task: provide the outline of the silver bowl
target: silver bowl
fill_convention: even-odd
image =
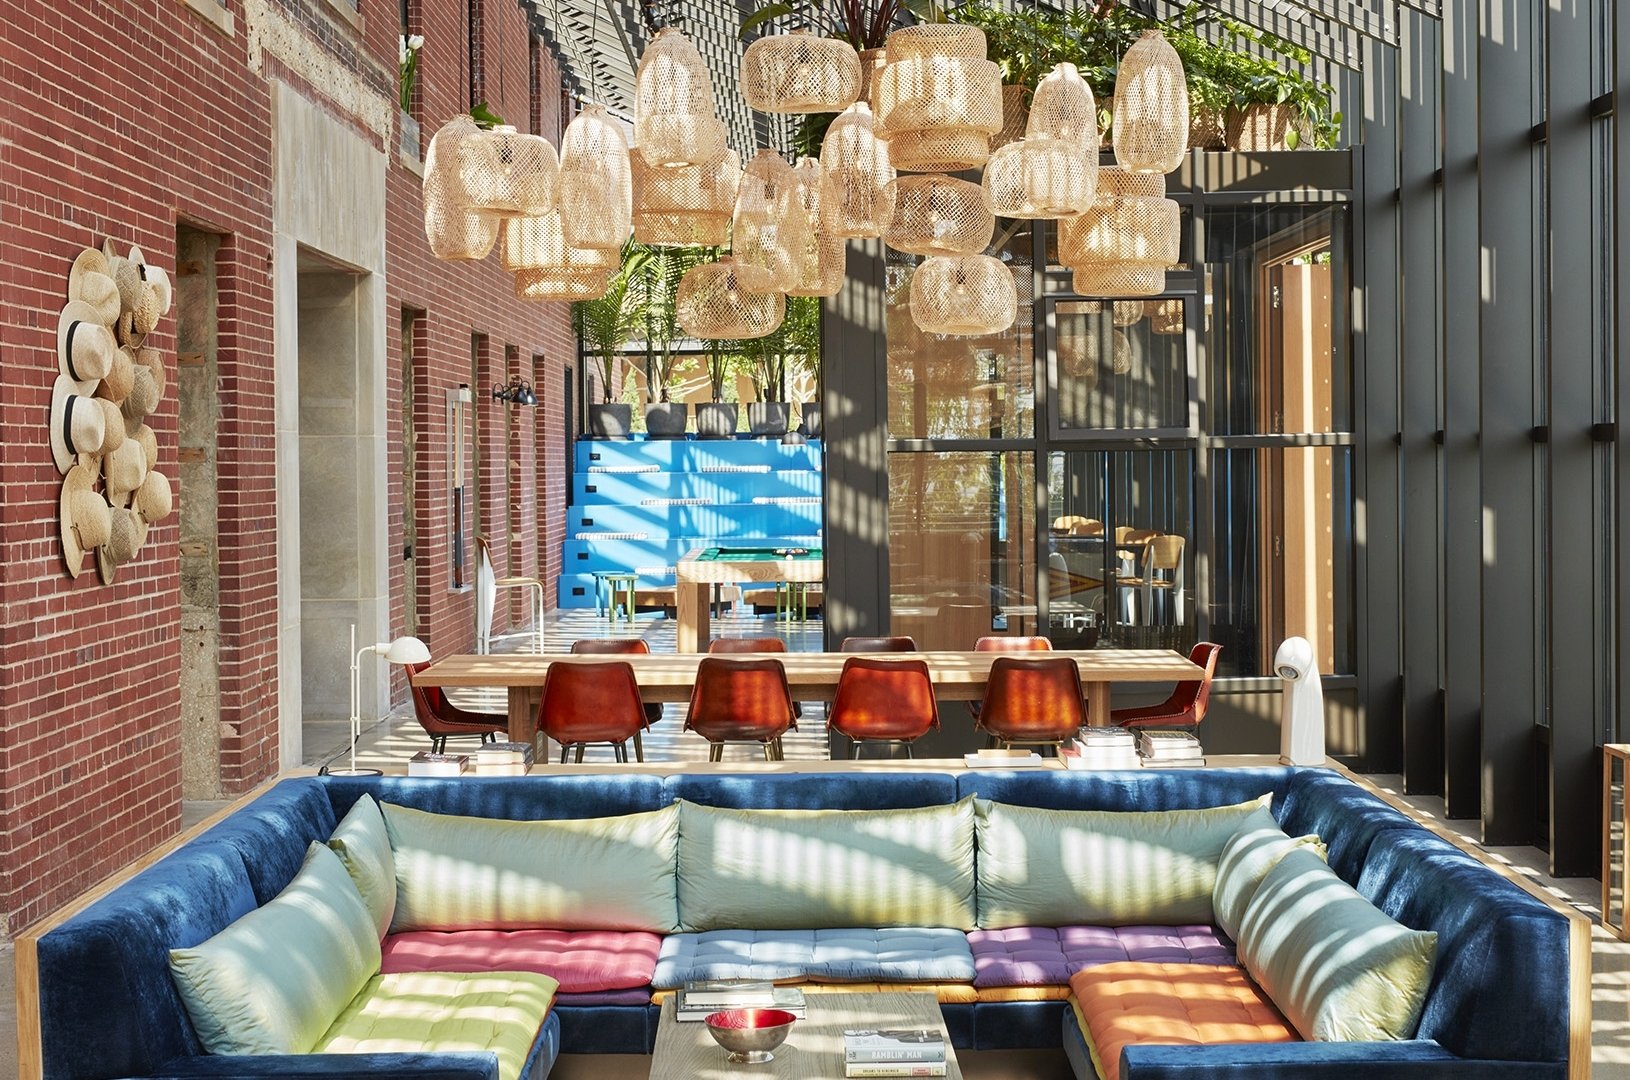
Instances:
[[[773,1051],[785,1041],[796,1018],[792,1013],[783,1010],[762,1008],[740,1008],[723,1010],[706,1016],[704,1023],[715,1041],[728,1052],[727,1060],[737,1063],[761,1063],[773,1060]]]

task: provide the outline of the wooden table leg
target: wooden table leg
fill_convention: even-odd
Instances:
[[[507,717],[509,741],[520,742],[531,742],[536,734],[537,726],[537,703],[533,696],[535,689],[522,686],[510,686],[508,690],[508,702]]]
[[[708,583],[680,581],[677,585],[677,604],[676,651],[694,653],[704,650],[711,634],[708,606]]]
[[[1083,685],[1086,697],[1088,725],[1094,727],[1112,727],[1111,712],[1111,682],[1085,682]]]

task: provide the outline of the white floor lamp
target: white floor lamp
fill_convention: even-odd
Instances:
[[[356,628],[352,623],[350,644],[353,652],[350,669],[350,764],[348,768],[328,770],[328,775],[345,776],[382,775],[382,770],[357,767],[356,762],[356,748],[361,732],[360,705],[360,662],[363,655],[370,653],[384,656],[388,663],[402,665],[428,662],[431,657],[427,646],[418,638],[405,636],[390,642],[381,642],[356,649]]]

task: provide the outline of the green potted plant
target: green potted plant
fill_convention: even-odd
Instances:
[[[649,255],[630,246],[624,248],[623,264],[609,280],[606,292],[597,299],[573,302],[571,312],[574,332],[581,343],[585,354],[598,367],[602,401],[584,406],[589,432],[595,438],[626,438],[631,432],[632,410],[629,404],[617,401],[617,367],[629,340],[642,323],[644,310],[638,278]]]
[[[1254,151],[1335,147],[1343,118],[1332,106],[1333,88],[1300,72],[1312,60],[1309,51],[1279,37],[1255,29],[1233,19],[1218,18],[1225,35],[1214,50],[1211,77],[1230,92],[1232,99],[1226,122],[1227,146],[1235,150]],[[1245,51],[1244,42],[1251,42],[1289,63]]]
[[[801,372],[810,377],[815,387],[814,400],[801,405],[802,422],[799,428],[808,437],[819,438],[822,432],[821,391],[821,309],[819,301],[813,298],[789,297],[787,303],[787,313],[781,330],[786,342],[789,372]],[[789,409],[789,427],[791,418]]]
[[[724,400],[726,386],[738,367],[739,357],[733,350],[731,342],[714,339],[706,343],[708,352],[707,367],[711,401],[696,405],[696,431],[699,438],[730,438],[736,434],[739,416],[737,402]]]
[[[646,336],[648,384],[645,417],[647,432],[652,438],[683,438],[686,429],[688,405],[671,400],[678,358],[674,350],[676,342],[684,336],[678,323],[677,308],[678,286],[686,270],[708,259],[704,249],[659,247],[641,249],[646,257],[642,271],[644,307],[643,322]]]

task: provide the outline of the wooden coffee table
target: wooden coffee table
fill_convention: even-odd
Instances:
[[[902,1027],[933,1027],[945,1034],[944,1021],[935,996],[927,993],[885,992],[879,993],[837,993],[807,992],[808,1017],[795,1023],[786,1042],[774,1051],[774,1061],[762,1064],[732,1064],[726,1060],[726,1051],[713,1040],[703,1022],[677,1022],[674,1011],[676,994],[663,1002],[650,1073],[652,1077],[685,1077],[697,1080],[757,1080],[770,1077],[788,1080],[830,1080],[843,1077],[843,1033],[844,1029]],[[960,1080],[962,1074],[948,1045],[947,1077]]]

